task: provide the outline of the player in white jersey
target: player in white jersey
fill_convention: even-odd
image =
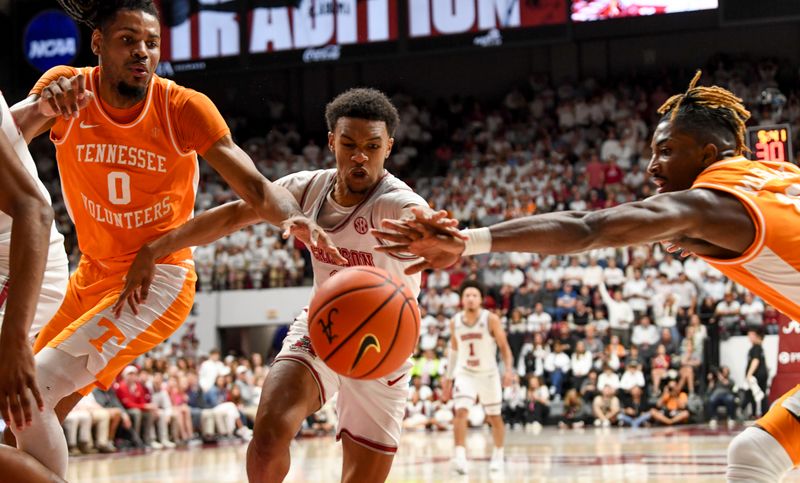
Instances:
[[[392,136],[399,121],[397,110],[383,93],[372,89],[352,89],[340,95],[327,105],[328,145],[336,160],[336,169],[301,172],[289,175],[276,182],[295,195],[305,215],[318,223],[339,248],[338,252],[311,246],[315,288],[346,266],[366,265],[380,267],[401,278],[418,294],[421,277],[404,275],[404,270],[414,258],[383,254],[374,249],[379,242],[368,232],[386,218],[410,218],[412,206],[429,210],[425,200],[383,168],[393,145]],[[399,442],[407,394],[410,362],[386,377],[373,380],[355,380],[340,376],[327,367],[315,354],[308,335],[307,315],[304,310],[296,319],[265,382],[256,419],[254,437],[248,449],[247,469],[250,482],[278,482],[283,480],[290,467],[289,446],[305,418],[316,411],[337,392],[338,437],[343,443],[343,482],[381,482],[387,478]],[[253,211],[241,201],[210,210],[154,242],[148,251],[155,254],[178,247],[205,244],[247,225],[261,221]],[[153,261],[136,259],[127,277],[128,283],[116,307],[132,302],[138,287],[147,282]]]
[[[454,425],[455,454],[453,460],[453,467],[460,474],[467,473],[467,464],[465,444],[469,409],[477,402],[481,402],[492,429],[494,446],[490,464],[490,471],[500,471],[503,467],[503,450],[505,430],[501,414],[502,388],[513,384],[515,375],[512,369],[513,359],[501,321],[496,315],[483,308],[483,290],[476,282],[468,281],[461,286],[462,311],[456,314],[450,321],[451,338],[446,377],[443,382],[444,393],[452,392],[456,411]],[[504,366],[502,385],[496,357],[499,348]]]
[[[62,237],[56,229],[48,192],[38,178],[37,171],[24,138],[15,123],[5,99],[0,93],[0,323],[2,327],[0,334],[0,412],[5,421],[20,427],[31,423],[32,402],[43,405],[35,381],[35,373],[32,346],[33,337],[50,319],[60,306],[66,290],[68,275],[68,264]],[[30,389],[36,401],[31,401],[26,388]]]

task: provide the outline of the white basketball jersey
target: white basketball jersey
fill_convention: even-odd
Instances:
[[[39,178],[36,167],[24,138],[13,118],[10,110],[1,92],[0,95],[0,128],[11,143],[18,157],[35,181],[41,193],[47,201],[51,203],[50,195]],[[10,246],[12,218],[0,210],[0,268],[7,266]],[[60,244],[63,253],[63,237],[52,223],[50,241],[51,247],[55,244]]]
[[[320,222],[320,215],[325,204],[335,203],[329,196],[335,185],[336,169],[295,172],[280,179],[276,183],[289,189],[296,197],[304,213],[319,223],[326,231],[344,258],[349,260],[348,266],[375,266],[386,270],[397,277],[410,288],[415,297],[419,295],[421,278],[420,274],[405,275],[404,270],[409,263],[417,259],[413,256],[399,257],[374,251],[374,247],[382,242],[369,233],[369,229],[379,227],[382,219],[398,219],[403,209],[411,205],[428,206],[424,199],[415,193],[403,182],[385,171],[382,177],[359,205],[347,208],[335,207],[341,218],[333,227]],[[312,255],[312,262],[315,289],[344,267],[332,262],[329,256],[320,249],[309,247]]]
[[[465,323],[463,310],[454,316],[454,332],[451,336],[456,338],[458,349],[456,363],[456,371],[483,372],[497,372],[498,368],[496,360],[497,344],[490,331],[489,324],[489,310],[481,309],[476,322],[471,325]]]

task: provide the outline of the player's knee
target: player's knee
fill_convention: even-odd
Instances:
[[[298,430],[303,421],[297,422],[296,417],[293,417],[292,411],[287,411],[282,414],[278,411],[265,411],[257,416],[251,444],[259,454],[267,454],[274,450],[284,450],[288,447]]]
[[[457,408],[455,412],[455,417],[459,419],[466,419],[468,416],[469,412],[467,408]]]
[[[727,455],[728,465],[748,465],[757,460],[760,453],[759,445],[750,435],[749,431],[743,431],[734,438],[728,446]]]

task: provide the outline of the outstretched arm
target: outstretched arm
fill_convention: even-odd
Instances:
[[[205,245],[262,220],[254,208],[243,201],[235,201],[206,211],[181,226],[142,246],[127,273],[125,286],[112,310],[115,317],[119,317],[126,302],[134,313],[138,314],[138,305],[146,300],[154,273],[156,261],[176,251],[187,247]],[[317,225],[302,214],[298,216],[292,216],[278,224],[284,229],[283,237],[296,236],[311,246],[318,246],[329,254],[339,263],[346,264],[347,260],[342,257],[326,233]],[[276,184],[271,185],[290,193]]]
[[[233,141],[230,135],[225,135],[215,143],[202,155],[209,163],[225,180],[242,200],[252,207],[254,212],[263,220],[277,226],[286,220],[294,216],[304,216],[296,199],[288,190],[268,180],[259,173],[250,157]]]
[[[5,313],[0,334],[0,382],[0,414],[9,425],[15,423],[19,429],[32,421],[31,402],[28,395],[28,389],[32,393],[40,410],[43,405],[35,378],[34,360],[29,337],[29,331],[35,314],[48,255],[49,236],[53,219],[53,210],[40,192],[38,186],[17,155],[10,141],[4,132],[0,131],[0,209],[12,218],[9,272]]]
[[[561,212],[529,216],[496,224],[486,229],[470,230],[466,232],[472,239],[467,241],[444,233],[436,223],[419,215],[411,224],[387,220],[382,225],[385,230],[374,231],[375,236],[395,244],[379,249],[387,252],[406,251],[425,257],[426,261],[409,267],[409,271],[448,266],[456,261],[459,256],[485,252],[532,252],[546,254],[564,254],[580,252],[596,248],[619,247],[668,240],[675,240],[692,244],[705,243],[703,254],[724,258],[743,253],[752,243],[755,237],[755,227],[745,207],[733,196],[717,191],[697,189],[657,195],[644,201],[626,203],[613,208],[589,212]],[[468,243],[482,246],[479,250],[464,252]]]

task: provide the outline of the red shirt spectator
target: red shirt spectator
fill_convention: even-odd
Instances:
[[[123,380],[117,384],[116,391],[117,397],[126,409],[143,409],[147,408],[151,400],[151,395],[144,385],[139,381],[138,370],[132,366],[128,366],[123,372]]]

